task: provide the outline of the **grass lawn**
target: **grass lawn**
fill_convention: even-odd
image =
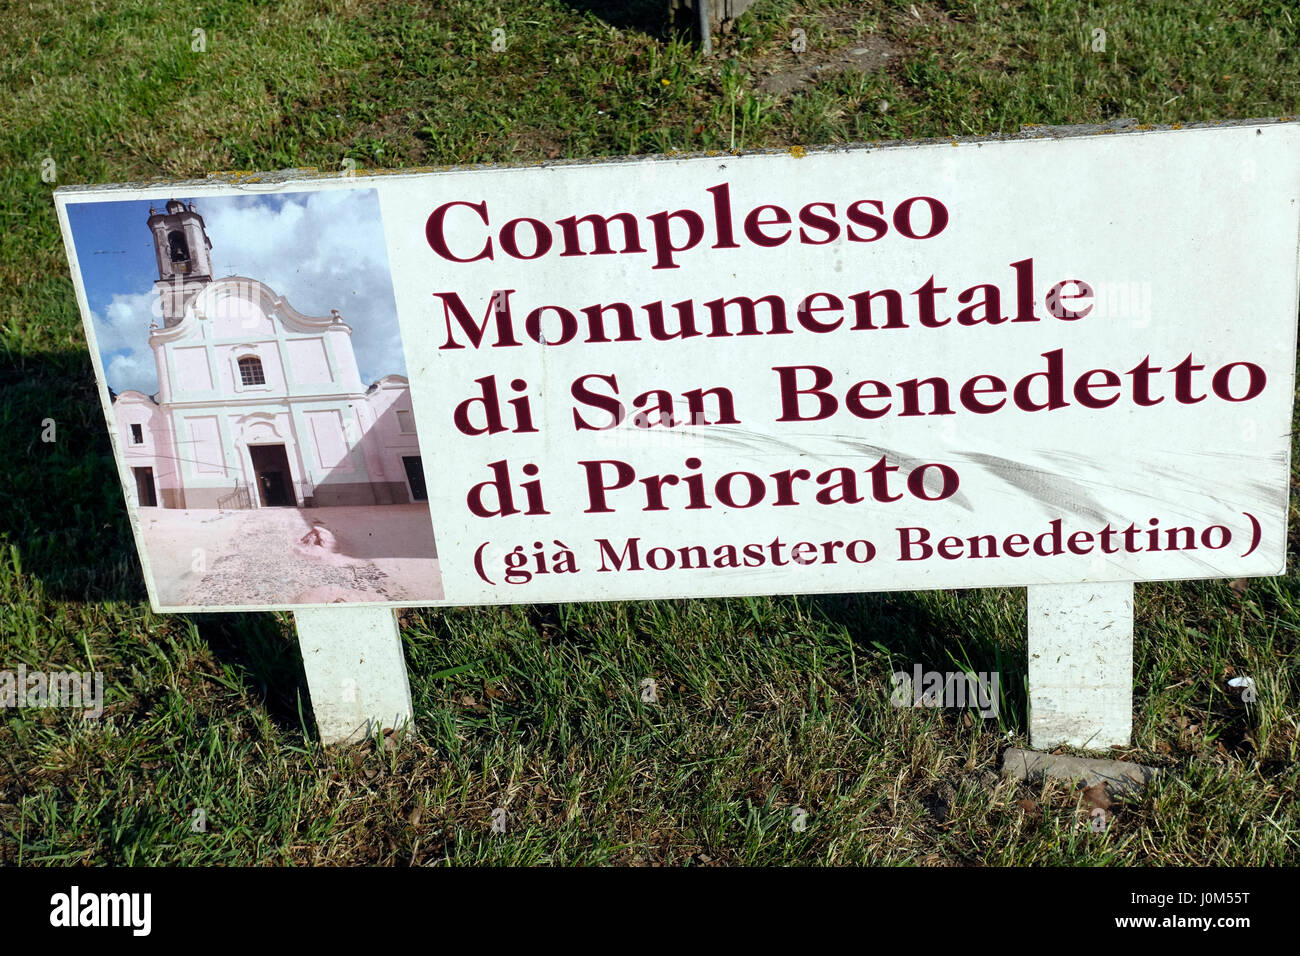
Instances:
[[[618,864],[1293,864],[1300,859],[1299,576],[1294,572],[1300,517],[1292,512],[1290,573],[1280,578],[1137,586],[1134,745],[1125,756],[1168,769],[1160,782],[1116,807],[1108,830],[1094,833],[1079,794],[1067,785],[1014,785],[995,776],[1003,747],[1026,744],[1023,589],[403,611],[402,622],[420,738],[324,751],[317,742],[289,614],[157,616],[148,608],[50,196],[54,185],[190,178],[232,169],[402,167],[1005,133],[1027,124],[1093,123],[1125,116],[1155,124],[1300,113],[1300,14],[1289,0],[1007,1],[763,0],[704,58],[662,29],[663,2],[604,3],[593,0],[266,3],[210,0],[199,8],[160,1],[13,4],[0,21],[0,444],[0,669],[102,670],[107,690],[104,718],[79,725],[61,711],[0,710],[0,863],[193,864],[507,863]],[[913,666],[1002,672],[1001,716],[889,706],[890,672]],[[1225,685],[1240,673],[1256,679],[1259,699],[1247,708]],[[506,809],[506,834],[490,832],[496,808]],[[643,679],[656,681],[658,702],[641,701]],[[791,52],[791,31],[804,30],[806,53]],[[46,418],[56,422],[57,441],[40,440]],[[205,810],[206,831],[192,831],[193,810]]]

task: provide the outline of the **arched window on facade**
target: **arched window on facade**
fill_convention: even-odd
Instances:
[[[260,385],[266,383],[263,367],[260,359],[254,356],[244,356],[237,361],[242,385]]]

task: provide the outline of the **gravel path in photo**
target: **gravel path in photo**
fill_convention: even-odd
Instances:
[[[318,596],[328,603],[334,600],[385,601],[401,600],[406,596],[390,588],[387,574],[372,562],[364,561],[337,563],[305,556],[293,548],[311,528],[303,513],[293,509],[260,509],[228,515],[219,520],[235,522],[243,545],[239,554],[222,556],[213,561],[189,597],[192,604],[217,605],[317,602]]]
[[[170,607],[224,607],[437,600],[443,596],[435,544],[425,505],[307,509],[264,508],[241,511],[146,509],[142,514],[142,528],[161,603]]]

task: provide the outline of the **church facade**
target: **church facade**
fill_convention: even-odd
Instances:
[[[362,383],[352,343],[353,330],[336,309],[328,316],[304,316],[264,283],[244,276],[212,278],[211,242],[195,204],[170,200],[161,213],[152,209],[148,222],[157,259],[161,327],[154,321],[147,332],[157,366],[158,394],[124,391],[113,400],[116,435],[124,460],[132,472],[139,506],[197,509],[353,506],[400,504],[428,499],[407,379],[390,374],[367,386]]]

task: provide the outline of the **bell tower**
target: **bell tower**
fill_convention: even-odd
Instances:
[[[160,295],[165,328],[179,323],[183,317],[186,303],[212,279],[210,244],[205,225],[192,200],[187,204],[172,198],[166,204],[164,213],[151,208],[148,224],[153,236],[159,276],[154,288]]]

